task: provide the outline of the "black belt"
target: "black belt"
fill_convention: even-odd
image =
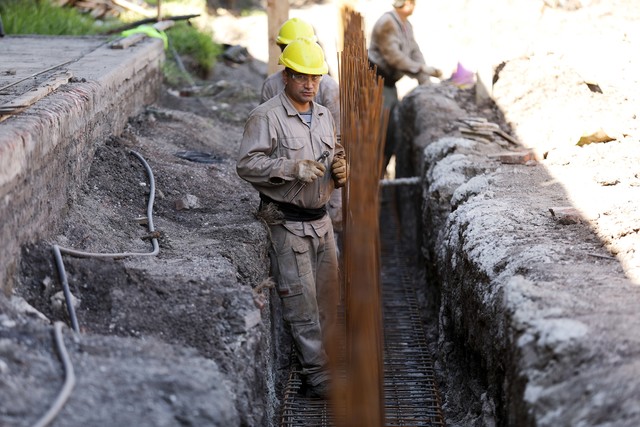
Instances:
[[[303,208],[296,205],[284,202],[280,202],[272,199],[260,192],[261,204],[274,204],[282,213],[285,220],[301,222],[317,220],[323,218],[326,214],[326,207],[324,206],[315,209],[309,208]]]

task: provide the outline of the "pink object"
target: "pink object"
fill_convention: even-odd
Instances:
[[[475,73],[471,71],[464,68],[460,62],[458,62],[456,71],[452,75],[450,80],[457,86],[464,89],[472,87],[475,83]]]

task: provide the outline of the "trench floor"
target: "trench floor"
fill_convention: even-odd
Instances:
[[[431,355],[429,351],[426,332],[420,314],[420,308],[416,291],[425,277],[418,273],[414,254],[409,253],[402,241],[399,217],[396,209],[395,190],[386,190],[380,210],[381,226],[380,236],[381,252],[381,277],[384,332],[384,384],[385,426],[445,426]],[[330,402],[321,399],[304,397],[302,376],[298,367],[294,362],[285,389],[280,421],[280,426],[335,426],[335,419]]]

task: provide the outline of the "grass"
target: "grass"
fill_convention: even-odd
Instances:
[[[1,0],[0,5],[0,13],[6,35],[17,34],[76,35],[87,35],[96,34],[105,30],[105,26],[98,24],[90,16],[81,14],[77,9],[60,7],[54,5],[48,1],[38,0]]]
[[[183,22],[179,22],[167,32],[172,44],[179,53],[186,55],[193,59],[199,69],[198,72],[201,76],[206,76],[212,69],[215,63],[215,59],[222,51],[221,46],[212,42],[213,35],[205,30],[200,30]]]
[[[104,34],[111,30],[147,17],[133,12],[126,12],[117,19],[110,19],[106,21],[98,21],[72,7],[58,7],[49,0],[0,0],[0,14],[6,35],[24,35],[28,34],[51,35],[70,35],[74,36]],[[173,1],[163,0],[161,12],[163,16],[172,16],[198,14],[202,16],[193,20],[192,24],[185,21],[179,21],[172,27],[166,31],[171,47],[179,54],[186,68],[200,78],[206,78],[213,68],[217,57],[222,51],[222,47],[213,41],[213,35],[206,25],[208,17],[205,0],[177,0]],[[165,80],[169,85],[176,86],[190,81],[190,76],[185,75],[171,51],[167,53],[167,61],[164,66]],[[154,11],[155,2],[148,1],[150,11]]]

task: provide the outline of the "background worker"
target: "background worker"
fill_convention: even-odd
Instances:
[[[374,25],[370,39],[368,54],[369,62],[377,67],[377,73],[384,78],[384,87],[383,91],[384,107],[389,109],[390,117],[385,144],[383,172],[391,157],[395,152],[395,108],[398,102],[398,96],[396,82],[405,75],[417,79],[419,84],[430,83],[430,77],[441,77],[442,73],[439,69],[429,66],[425,62],[424,57],[414,37],[413,28],[408,19],[413,13],[415,6],[415,0],[394,0],[393,5],[394,9],[383,14]]]
[[[298,38],[307,38],[312,41],[318,42],[313,26],[299,18],[291,18],[284,23],[280,28],[276,41],[282,52],[287,45]],[[332,114],[338,131],[338,137],[340,133],[339,85],[330,75],[325,75],[320,83],[316,97],[314,101],[328,108]],[[261,97],[261,103],[266,101],[279,94],[284,89],[284,80],[282,72],[278,71],[268,76],[262,86]]]
[[[333,117],[327,108],[313,101],[323,76],[328,70],[321,47],[308,39],[299,39],[290,43],[281,53],[280,62],[286,67],[283,73],[284,91],[252,110],[245,125],[237,165],[237,173],[259,192],[261,200],[260,213],[269,226],[271,242],[271,269],[283,307],[283,319],[289,325],[310,396],[326,397],[330,380],[325,341],[335,324],[337,312],[338,264],[332,224],[326,212],[326,205],[334,188],[346,185],[347,169],[344,150],[337,140]]]
[[[320,82],[316,96],[314,101],[330,110],[336,126],[338,142],[340,142],[340,128],[339,89],[338,83],[330,75],[325,75]],[[295,17],[286,21],[280,28],[276,41],[282,52],[287,45],[298,38],[305,38],[317,43],[317,38],[313,26],[300,18]],[[261,104],[268,100],[279,94],[285,87],[283,71],[278,71],[267,77],[262,86],[261,95]],[[342,191],[334,191],[330,200],[327,206],[329,214],[333,224],[336,240],[338,240],[342,229]]]

